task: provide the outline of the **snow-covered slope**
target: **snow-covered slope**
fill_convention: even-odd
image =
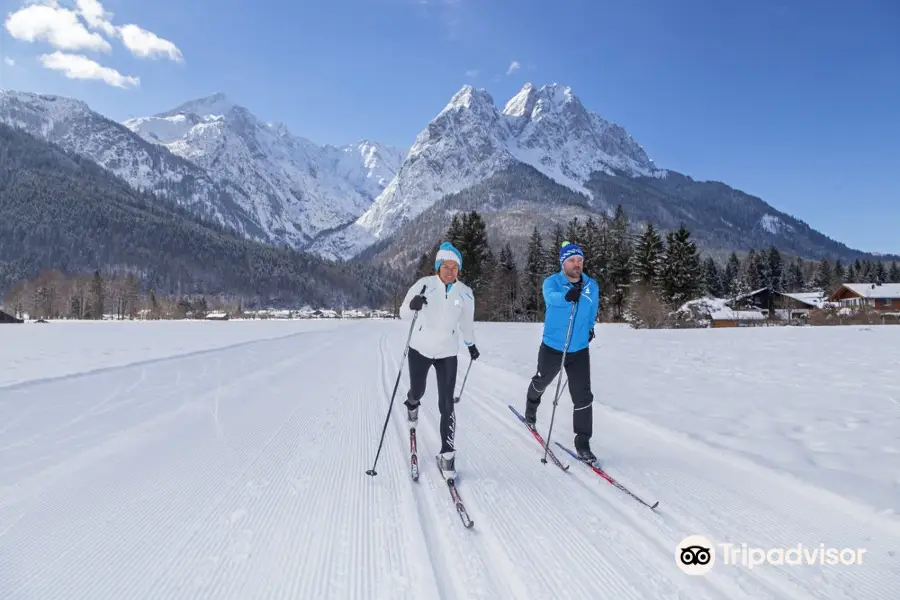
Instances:
[[[133,187],[162,195],[224,224],[229,225],[251,238],[263,240],[268,239],[254,218],[240,207],[248,202],[244,191],[226,179],[216,181],[202,168],[142,139],[127,128],[91,110],[84,102],[64,97],[7,90],[0,90],[0,121],[90,159],[123,179]]]
[[[365,213],[349,226],[317,240],[311,248],[324,256],[346,258],[353,256],[366,247],[385,238],[446,195],[468,188],[516,162],[530,165],[557,182],[589,197],[591,193],[583,185],[593,172],[622,173],[626,175],[662,176],[665,172],[654,165],[641,146],[620,127],[587,110],[570,88],[555,83],[537,88],[528,83],[499,110],[489,92],[465,85],[417,137],[398,173]]]
[[[652,176],[661,174],[642,148],[621,126],[614,124],[587,110],[569,87],[553,84],[536,88],[529,83],[504,106],[503,114],[509,122],[517,143],[510,147],[511,152],[521,161],[531,165],[550,177],[577,191],[590,195],[581,185],[594,172],[599,171],[614,174],[614,169],[627,174]]]
[[[542,449],[506,406],[521,408],[540,338],[540,324],[476,324],[482,355],[472,368],[456,410],[459,489],[475,527],[463,528],[432,458],[439,448],[437,394],[430,379],[416,428],[421,472],[417,483],[409,477],[408,431],[402,406],[395,403],[374,478],[369,476],[409,328],[409,321],[102,322],[12,326],[0,348],[0,599],[168,599],[478,600],[641,600],[671,598],[698,600],[895,600],[900,597],[900,480],[900,400],[895,355],[900,329],[891,326],[640,331],[600,324],[592,349],[594,448],[608,473],[640,496],[660,502],[653,512],[570,458],[569,473],[541,463]],[[708,575],[689,576],[676,565],[677,548],[692,534],[710,539],[715,558]],[[572,401],[564,385],[551,440],[572,444]],[[538,432],[547,436],[554,383],[538,412]],[[845,549],[846,564],[820,564],[825,549]],[[780,548],[785,564],[749,564],[747,559],[777,560]]]
[[[365,140],[346,147],[320,146],[303,137],[295,136],[282,123],[263,123],[246,108],[236,104],[224,94],[219,94],[191,101],[158,115],[126,120],[124,125],[151,142],[156,143],[204,168],[216,179],[234,181],[245,193],[248,202],[242,207],[258,220],[272,241],[302,247],[318,233],[347,224],[362,214],[396,174],[403,156],[403,150]]]

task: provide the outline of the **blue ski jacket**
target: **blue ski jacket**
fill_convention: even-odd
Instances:
[[[546,307],[542,342],[548,346],[562,352],[565,346],[571,311],[573,304],[565,300],[565,295],[573,286],[562,270],[544,278],[542,289]],[[589,347],[589,334],[595,324],[600,304],[600,293],[597,281],[582,272],[582,292],[579,298],[575,312],[570,341],[567,352],[571,353]]]

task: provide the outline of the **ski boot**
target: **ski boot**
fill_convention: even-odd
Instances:
[[[579,459],[589,464],[594,464],[597,462],[597,458],[590,449],[589,438],[581,434],[575,435],[574,444],[576,453]]]
[[[455,468],[455,451],[446,452],[439,455],[440,467],[446,480],[454,480],[457,475]]]
[[[411,408],[408,400],[404,403],[407,408],[407,417],[409,429],[415,429],[417,425],[418,419],[418,413],[419,405],[417,404]]]
[[[534,428],[536,424],[536,414],[538,406],[538,403],[536,403],[526,400],[526,408],[524,413],[524,417],[525,423],[528,427]]]

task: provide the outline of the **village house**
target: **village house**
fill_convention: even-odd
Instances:
[[[848,308],[852,309],[864,306],[881,311],[900,311],[900,283],[843,283],[829,298],[829,302],[837,303],[842,308]]]
[[[751,326],[764,325],[766,317],[761,311],[755,310],[733,310],[726,307],[721,309],[710,312],[709,316],[710,322],[710,327],[714,328],[735,327],[746,327]]]
[[[768,287],[765,287],[737,297],[730,304],[735,309],[743,309],[752,308],[760,311],[765,317],[781,319],[789,321],[809,317],[810,311],[822,308],[827,304],[822,293],[816,292],[798,292],[794,293],[780,292]]]
[[[15,323],[19,323],[19,324],[24,322],[23,320],[16,317],[7,313],[0,309],[0,324],[10,323],[9,324]]]

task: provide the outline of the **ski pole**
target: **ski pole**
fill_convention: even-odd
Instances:
[[[420,312],[416,310],[411,323],[408,336],[401,361],[388,409],[381,434],[381,437],[373,464],[371,469],[366,471],[366,474],[373,476],[377,475],[375,468],[377,464],[385,437],[386,429],[388,424],[396,394],[399,386],[400,380],[406,360],[415,323]],[[426,287],[424,285],[420,294],[424,294]]]
[[[454,398],[454,403],[458,403],[460,401],[467,379],[470,370],[473,362],[473,359],[470,358],[470,361],[466,371],[462,385],[460,389],[459,395]]]
[[[574,302],[570,314],[566,340],[563,351],[560,368],[560,374],[558,378],[557,388],[553,404],[550,424],[544,446],[545,452],[544,456],[541,460],[542,464],[547,464],[547,458],[557,405],[560,397],[563,377],[563,371],[565,367],[565,361],[570,340],[577,304]]]

